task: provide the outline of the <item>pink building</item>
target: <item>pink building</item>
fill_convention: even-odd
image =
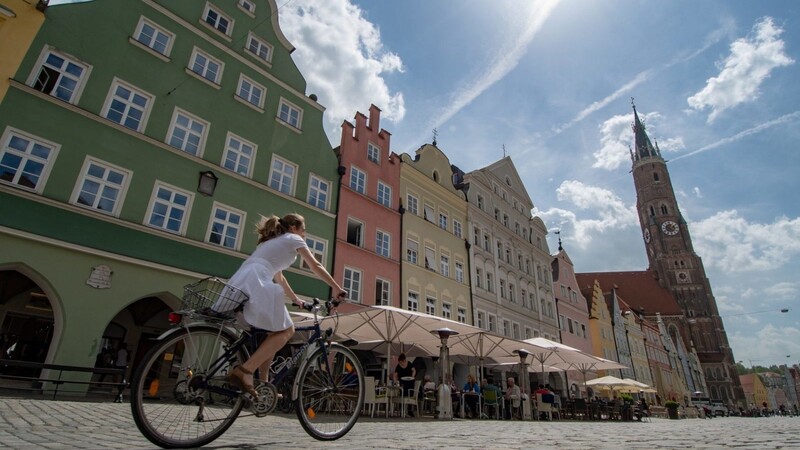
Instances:
[[[401,238],[401,216],[399,212],[400,158],[390,151],[390,133],[379,128],[380,110],[372,104],[369,111],[369,118],[359,112],[355,115],[355,125],[347,121],[342,124],[341,144],[335,151],[339,160],[340,186],[333,275],[350,294],[350,300],[366,305],[383,305],[400,306],[399,283]],[[341,311],[355,309],[350,305],[346,305]]]

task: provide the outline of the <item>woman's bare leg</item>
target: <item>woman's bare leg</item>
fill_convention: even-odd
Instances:
[[[287,329],[276,332],[270,332],[265,339],[247,361],[241,366],[248,371],[253,372],[257,369],[262,368],[261,379],[268,378],[269,368],[276,353],[285,346],[294,333],[294,327],[292,326]],[[252,383],[252,375],[248,375],[251,379],[243,381]]]

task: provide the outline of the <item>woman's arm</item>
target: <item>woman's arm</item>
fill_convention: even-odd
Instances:
[[[288,282],[283,275],[282,272],[278,272],[273,279],[273,281],[280,285],[283,289],[286,296],[290,298],[293,303],[301,307],[303,304],[302,300],[295,294]]]
[[[326,269],[316,259],[307,247],[302,247],[297,250],[298,252],[306,263],[316,275],[334,289],[335,293],[335,297],[340,298],[346,297],[347,293],[332,277]]]

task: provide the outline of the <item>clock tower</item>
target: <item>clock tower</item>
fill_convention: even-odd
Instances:
[[[634,106],[634,121],[632,125],[635,138],[635,149],[631,150],[632,171],[637,198],[637,210],[650,268],[656,274],[659,284],[670,291],[683,312],[683,325],[680,332],[687,348],[695,348],[701,363],[711,398],[720,399],[730,404],[745,399],[735,367],[735,362],[701,258],[695,253],[687,224],[680,212],[668,169],[657,145],[652,144]]]

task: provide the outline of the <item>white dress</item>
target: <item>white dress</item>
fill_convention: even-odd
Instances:
[[[292,324],[292,320],[285,305],[285,293],[282,287],[273,281],[276,274],[290,267],[298,257],[298,249],[307,247],[305,240],[299,235],[292,233],[286,233],[259,244],[251,256],[247,258],[229,280],[229,284],[245,292],[249,297],[243,308],[243,317],[249,325],[270,331],[280,331],[289,328]]]

